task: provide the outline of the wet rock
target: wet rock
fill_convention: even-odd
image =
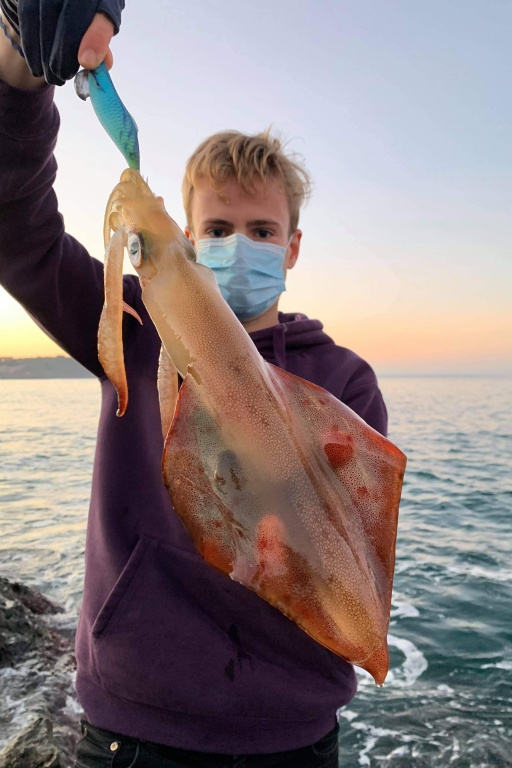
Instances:
[[[17,665],[36,652],[56,658],[63,652],[72,650],[69,641],[47,625],[40,617],[62,612],[62,608],[54,604],[38,592],[16,582],[11,582],[0,576],[0,667]]]
[[[74,617],[63,616],[63,609],[38,592],[24,585],[0,577],[0,713],[0,747],[10,739],[0,754],[0,768],[69,768],[73,763],[74,746],[79,736],[79,718],[81,713],[75,698],[73,678],[75,663],[73,650],[74,638]]]
[[[66,768],[60,758],[59,748],[54,739],[52,722],[46,718],[40,717],[34,720],[14,737],[0,753],[0,768]]]

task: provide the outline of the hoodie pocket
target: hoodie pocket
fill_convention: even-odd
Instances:
[[[98,638],[107,630],[109,623],[118,609],[120,609],[130,590],[131,583],[135,579],[143,561],[149,544],[149,541],[141,537],[137,543],[129,559],[121,573],[115,585],[101,609],[92,627],[92,636]]]
[[[295,719],[311,720],[312,713],[340,703],[339,686],[341,682],[327,651],[312,640],[292,622],[253,593],[207,565],[199,555],[150,538],[142,537],[93,625],[92,646],[95,670],[103,689],[119,698],[169,711],[213,717],[281,719],[290,711]]]
[[[92,643],[95,669],[103,688],[119,698],[172,711],[211,714],[211,685],[225,687],[233,650],[222,606],[226,606],[225,591],[233,585],[225,575],[216,572],[196,554],[147,537],[141,537],[113,589],[92,626]]]

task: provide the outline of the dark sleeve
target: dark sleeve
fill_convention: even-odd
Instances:
[[[342,400],[370,426],[381,434],[387,437],[387,430],[388,420],[387,411],[382,394],[379,388],[376,376],[372,368],[366,362],[362,361],[349,380],[343,393]]]
[[[48,86],[34,91],[24,91],[12,88],[0,81],[0,283],[27,311],[41,328],[66,352],[98,377],[104,375],[97,357],[97,330],[103,302],[103,264],[91,257],[83,246],[64,231],[64,224],[53,188],[57,167],[53,154],[59,123],[59,116],[53,101],[53,88]],[[124,280],[124,300],[134,305],[139,281],[127,275]]]

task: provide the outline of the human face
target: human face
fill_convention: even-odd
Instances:
[[[283,188],[276,180],[267,183],[257,182],[254,194],[247,195],[240,187],[236,180],[230,179],[223,186],[222,199],[206,180],[200,180],[194,188],[192,200],[192,227],[186,227],[185,232],[194,245],[196,240],[210,237],[215,238],[223,238],[235,233],[241,233],[256,241],[263,241],[285,246],[289,243],[283,267],[285,278],[288,269],[292,268],[297,261],[302,233],[297,229],[290,238],[290,216],[288,202]],[[272,307],[259,317],[244,323],[244,327],[250,332],[278,324],[278,301]]]

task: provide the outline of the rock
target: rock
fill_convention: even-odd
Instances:
[[[62,612],[62,608],[54,604],[38,592],[16,582],[12,583],[0,576],[0,667],[19,665],[28,656],[37,652],[57,658],[63,651],[71,651],[71,645],[57,632],[49,627],[40,617],[46,614],[54,614]]]
[[[62,613],[63,608],[53,603],[47,598],[39,592],[17,582],[9,582],[5,579],[0,580],[6,583],[5,588],[26,607],[33,613],[38,614],[51,613],[49,614]]]
[[[51,721],[46,718],[38,717],[30,723],[11,740],[0,753],[0,768],[65,768],[59,757],[59,750],[53,738],[53,727]]]
[[[73,679],[75,664],[73,649],[74,635],[74,618],[62,616],[63,610],[37,591],[26,586],[0,577],[0,746],[10,739],[0,754],[0,768],[69,768],[73,763],[74,745],[80,736],[79,727],[80,710],[75,699]],[[36,718],[27,725],[27,715]]]

